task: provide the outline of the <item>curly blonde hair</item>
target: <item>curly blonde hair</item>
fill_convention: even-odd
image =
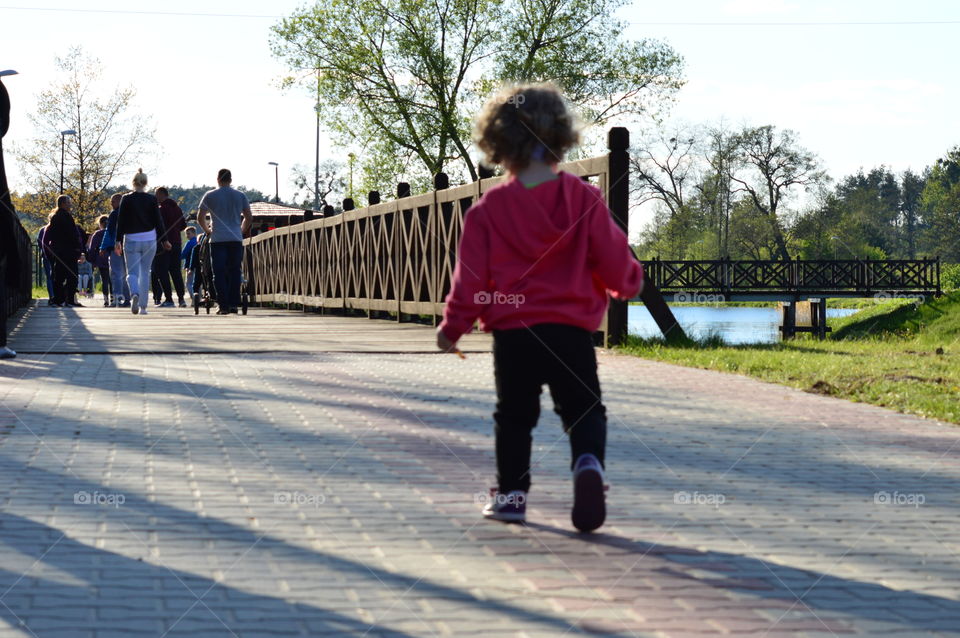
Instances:
[[[474,131],[474,141],[485,156],[485,163],[489,165],[503,165],[513,170],[525,168],[533,158],[551,163],[561,161],[566,153],[580,141],[578,125],[565,100],[557,87],[551,84],[528,84],[505,88],[488,101],[477,118]]]

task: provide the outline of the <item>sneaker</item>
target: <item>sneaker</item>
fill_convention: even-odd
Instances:
[[[142,308],[141,307],[139,314],[142,315],[147,315],[148,313],[148,311],[146,307]]]
[[[158,305],[161,307],[174,307],[175,305],[173,301],[171,300],[167,300]]]
[[[527,492],[522,490],[515,490],[504,494],[491,487],[489,501],[482,511],[483,516],[490,519],[507,522],[524,522]]]
[[[183,298],[180,298],[178,302],[178,307],[182,308],[186,308],[187,306],[187,304]]]
[[[0,359],[11,359],[17,357],[16,352],[8,347],[4,346],[5,347],[0,347]]]
[[[135,315],[139,314],[140,310],[139,299],[139,294],[133,294],[129,303],[131,310],[131,312]]]
[[[234,314],[238,314],[239,312],[238,308],[236,307],[230,307],[229,309],[229,313]]]
[[[600,527],[605,522],[605,511],[604,478],[602,466],[596,456],[588,453],[580,456],[576,461],[573,472],[573,481],[574,501],[571,516],[574,527],[582,532],[590,532]]]
[[[126,308],[131,306],[131,302],[128,300],[123,300],[123,301],[119,303],[118,307],[122,308]]]
[[[47,306],[56,306],[60,304],[55,304],[52,299],[48,299],[47,304]]]
[[[219,308],[216,314],[219,315],[226,315],[230,314],[230,313],[229,309],[225,308]]]
[[[65,306],[74,307],[83,307],[83,304],[77,301],[73,301],[71,302],[67,302],[63,305]]]

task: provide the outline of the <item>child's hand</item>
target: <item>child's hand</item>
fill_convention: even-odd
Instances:
[[[442,352],[455,353],[462,358],[465,358],[456,346],[456,342],[452,341],[439,329],[437,331],[437,346]]]

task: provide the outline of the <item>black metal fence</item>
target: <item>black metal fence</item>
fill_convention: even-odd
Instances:
[[[2,301],[5,305],[5,311],[4,316],[8,317],[21,307],[29,303],[32,297],[32,268],[33,254],[32,243],[28,233],[15,217],[12,222],[12,231],[14,235],[17,248],[16,256],[10,255],[8,259],[15,259],[19,265],[19,281],[16,287],[6,285],[6,296]]]
[[[830,296],[871,295],[885,293],[941,295],[941,263],[938,257],[913,260],[804,260],[778,261],[721,259],[700,261],[680,260],[671,261],[656,259],[643,262],[647,276],[663,293],[694,292],[724,296],[775,293]]]

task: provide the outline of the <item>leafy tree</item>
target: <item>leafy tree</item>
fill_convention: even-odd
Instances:
[[[910,259],[916,258],[918,236],[923,228],[922,207],[922,199],[924,187],[927,179],[926,175],[918,175],[907,169],[903,174],[901,180],[901,209],[903,229],[903,241],[906,256]]]
[[[102,67],[98,59],[87,55],[80,47],[71,47],[65,56],[56,58],[58,78],[36,97],[37,111],[28,115],[37,132],[36,138],[15,148],[16,157],[23,167],[31,189],[53,207],[60,185],[61,131],[73,129],[77,134],[64,137],[64,191],[74,199],[74,213],[79,222],[88,228],[100,214],[108,211],[109,201],[105,189],[117,176],[130,177],[143,162],[154,142],[154,130],[149,120],[133,112],[133,101],[136,93],[132,87],[104,87]]]
[[[454,177],[478,178],[477,166],[469,153],[471,116],[494,85],[517,80],[553,80],[569,93],[590,121],[605,122],[625,114],[639,112],[669,96],[680,86],[681,60],[668,46],[651,41],[629,42],[622,38],[623,25],[611,17],[624,0],[448,0],[440,3],[423,0],[322,0],[299,10],[272,27],[271,49],[295,73],[284,84],[301,84],[322,97],[321,120],[343,146],[358,148],[364,178],[394,183],[401,174],[418,189],[429,185],[432,175],[444,169]]]
[[[682,60],[672,48],[660,41],[649,39],[629,41],[622,38],[626,23],[612,17],[615,10],[626,4],[626,0],[519,0],[504,4],[502,27],[504,36],[496,61],[493,79],[520,82],[550,81],[562,87],[568,99],[577,106],[581,117],[588,123],[604,126],[623,117],[655,113],[661,105],[660,101],[681,87]]]
[[[820,169],[815,155],[800,146],[794,132],[790,130],[777,131],[774,126],[769,125],[745,129],[736,139],[746,171],[729,174],[730,178],[736,185],[734,191],[745,193],[757,211],[766,218],[775,247],[773,252],[780,260],[790,260],[781,218],[782,206],[797,186],[811,188],[822,182],[826,176]]]
[[[950,150],[944,157],[937,160],[931,170],[922,195],[923,206],[927,209],[929,217],[928,246],[933,254],[938,254],[948,262],[960,262],[960,145]]]
[[[716,237],[716,254],[718,258],[730,255],[729,237],[730,233],[730,216],[734,201],[732,175],[740,170],[742,161],[738,153],[738,141],[735,135],[722,123],[710,128],[706,131],[705,156],[708,167],[697,187],[702,202],[708,208],[710,223]]]

